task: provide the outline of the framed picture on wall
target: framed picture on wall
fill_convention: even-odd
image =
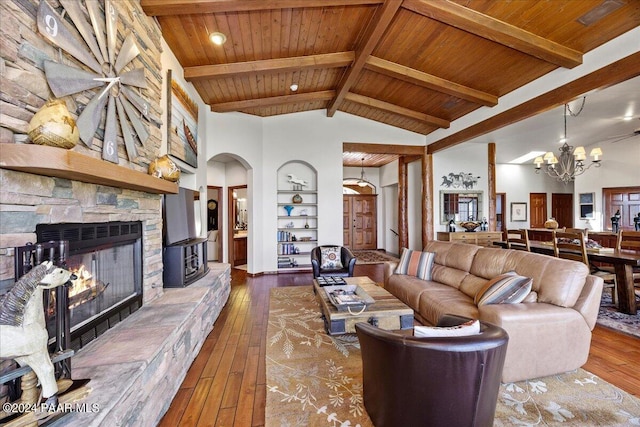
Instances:
[[[167,70],[167,130],[168,152],[169,155],[180,160],[193,167],[197,167],[198,106],[189,96],[176,80],[172,79],[171,70]]]
[[[579,199],[580,219],[594,219],[595,203],[595,193],[579,193]]]
[[[510,206],[511,206],[511,222],[523,222],[527,221],[527,202],[512,202]]]

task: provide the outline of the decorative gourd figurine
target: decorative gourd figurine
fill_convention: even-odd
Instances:
[[[180,177],[180,170],[174,161],[170,159],[168,155],[163,156],[155,159],[149,164],[148,173],[149,175],[169,181],[174,182],[178,181]]]
[[[39,145],[46,145],[68,149],[73,148],[77,143],[79,139],[79,130],[73,117],[70,113],[64,101],[57,99],[47,101],[47,103],[32,117],[28,127],[27,132],[32,142]]]

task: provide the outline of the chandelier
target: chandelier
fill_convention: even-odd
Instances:
[[[593,148],[590,153],[593,162],[585,167],[586,156],[586,152],[583,146],[574,147],[567,144],[567,115],[570,114],[574,117],[578,116],[584,107],[585,99],[584,97],[579,111],[574,114],[571,110],[568,104],[564,105],[565,109],[564,114],[564,132],[563,145],[559,148],[560,154],[559,158],[552,152],[548,152],[543,156],[536,157],[534,161],[535,167],[535,171],[538,175],[542,170],[551,177],[566,184],[574,180],[576,176],[580,175],[592,166],[600,167],[601,157],[604,154],[600,148]]]

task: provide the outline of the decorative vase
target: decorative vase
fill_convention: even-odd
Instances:
[[[45,145],[69,149],[73,148],[77,143],[79,139],[79,130],[73,117],[70,113],[64,101],[56,99],[49,101],[34,115],[29,123],[27,131],[32,142],[39,145]]]
[[[287,216],[291,216],[291,213],[294,207],[290,205],[287,205],[283,206],[287,213]]]
[[[481,223],[473,221],[464,221],[466,222],[461,222],[459,225],[463,228],[464,228],[466,232],[475,232],[475,229],[479,227]]]
[[[544,226],[545,228],[550,229],[557,229],[559,225],[557,221],[553,218],[548,219],[550,220],[545,221]]]
[[[180,170],[174,161],[170,159],[168,155],[164,155],[164,156],[157,158],[149,164],[148,173],[149,175],[169,181],[174,182],[178,181],[180,177]]]

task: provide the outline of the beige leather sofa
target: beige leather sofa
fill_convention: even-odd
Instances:
[[[502,381],[511,382],[551,375],[577,369],[585,363],[588,357],[592,331],[596,322],[603,286],[602,279],[589,274],[588,268],[581,263],[528,252],[495,248],[486,248],[469,244],[431,241],[424,250],[436,253],[431,282],[413,276],[394,274],[396,263],[388,263],[385,267],[385,288],[415,311],[415,318],[426,325],[435,325],[441,316],[449,313],[478,319],[500,326],[508,332],[509,340]],[[477,291],[492,278],[508,271],[514,271],[520,275],[533,278],[532,292],[524,302],[516,304],[499,304],[476,306],[473,301]]]

